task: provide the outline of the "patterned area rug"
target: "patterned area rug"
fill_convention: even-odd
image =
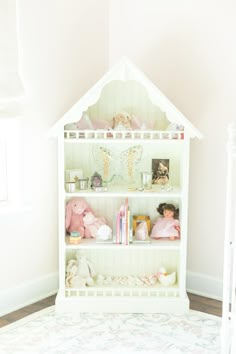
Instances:
[[[120,353],[177,354],[195,354],[220,353],[220,340],[221,318],[192,310],[187,315],[147,314],[59,314],[54,311],[56,307],[52,306],[0,329],[0,354],[59,354]]]

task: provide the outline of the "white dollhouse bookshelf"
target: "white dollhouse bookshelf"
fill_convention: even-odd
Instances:
[[[58,138],[59,214],[59,289],[56,301],[57,311],[100,312],[135,312],[156,313],[161,312],[184,313],[189,310],[189,302],[186,292],[186,268],[188,228],[188,198],[190,138],[196,137],[201,138],[201,134],[145,76],[128,58],[124,58],[107,73],[52,127],[51,133]],[[70,244],[69,237],[65,231],[65,203],[76,197],[84,198],[98,217],[105,217],[114,235],[114,216],[126,197],[128,199],[131,215],[148,215],[153,224],[158,215],[156,209],[161,202],[173,203],[180,208],[181,239],[177,240],[154,240],[146,244],[134,244],[98,243],[93,239],[83,239],[78,245]],[[66,287],[65,283],[67,262],[83,254],[92,262],[97,274],[101,274],[115,278],[143,277],[157,273],[163,265],[169,273],[176,272],[176,283],[170,286],[164,286],[159,282],[149,286],[107,283],[102,285],[96,283],[96,276],[93,285],[76,288]],[[65,188],[65,170],[81,169],[85,177],[91,177],[97,169],[100,174],[105,173],[97,152],[99,146],[109,155],[109,173],[116,175],[107,184],[106,190],[98,192],[90,189],[67,192]],[[140,190],[140,172],[152,170],[152,159],[160,159],[170,160],[170,182],[168,186],[152,185],[152,189],[147,191]],[[124,110],[142,122],[142,127],[129,130],[115,130],[105,127],[111,122],[114,115]],[[136,164],[131,188],[125,176],[127,172],[121,162],[122,156],[126,156],[134,146],[142,152],[141,157]],[[97,128],[82,129],[74,126],[85,114]],[[183,130],[166,130],[170,122],[181,125]],[[100,122],[107,123],[104,127],[98,126]]]

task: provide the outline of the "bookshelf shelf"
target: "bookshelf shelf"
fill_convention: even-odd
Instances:
[[[69,236],[65,236],[65,245],[66,249],[70,250],[87,249],[94,249],[98,251],[101,250],[110,250],[112,249],[117,251],[121,250],[122,251],[128,251],[131,249],[142,249],[146,250],[150,249],[150,250],[154,249],[165,250],[179,250],[181,246],[181,240],[173,240],[175,241],[167,240],[153,240],[152,239],[150,243],[131,243],[128,245],[121,244],[117,244],[112,242],[104,243],[97,243],[94,238],[93,240],[92,238],[88,239],[82,239],[80,243],[76,245],[74,244],[70,244],[69,240]]]
[[[133,198],[164,198],[162,199],[169,198],[167,199],[175,198],[179,198],[181,195],[181,189],[177,187],[163,188],[163,189],[159,186],[153,185],[151,190],[143,191],[136,188],[129,190],[128,187],[124,188],[125,187],[108,187],[108,190],[104,192],[97,192],[90,190],[86,190],[82,191],[80,190],[76,190],[72,193],[65,193],[65,198],[80,197],[91,197],[102,198],[121,197],[126,198],[124,197]]]

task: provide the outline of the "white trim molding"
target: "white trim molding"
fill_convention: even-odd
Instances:
[[[0,317],[6,314],[36,302],[43,299],[56,293],[58,289],[58,271],[38,278],[34,280],[20,285],[15,287],[0,290]]]
[[[190,293],[222,301],[223,295],[223,280],[218,278],[212,277],[204,274],[187,271],[187,291]]]

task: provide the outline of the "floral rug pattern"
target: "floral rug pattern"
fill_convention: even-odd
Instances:
[[[220,342],[221,318],[192,310],[186,315],[152,314],[99,314],[95,313],[77,314],[66,313],[60,314],[55,312],[55,307],[53,306],[0,329],[0,354],[79,354],[119,353],[176,354],[203,354],[220,354]]]

